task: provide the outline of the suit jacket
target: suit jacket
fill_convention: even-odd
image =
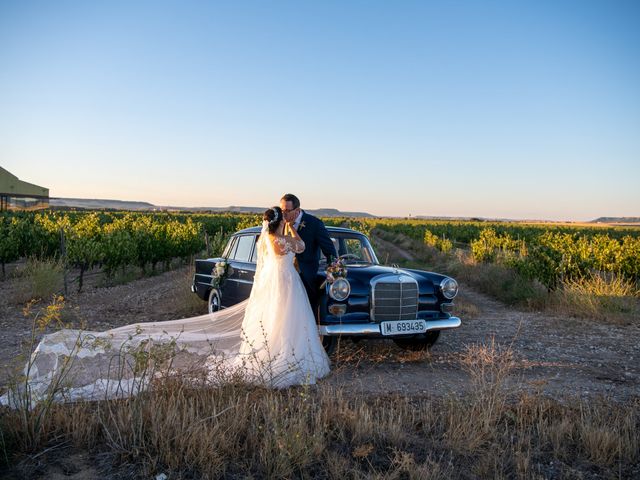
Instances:
[[[304,212],[297,232],[305,243],[305,249],[301,254],[295,254],[302,279],[310,286],[314,285],[319,267],[320,250],[330,262],[337,257],[337,253],[324,224],[320,219],[310,214]]]

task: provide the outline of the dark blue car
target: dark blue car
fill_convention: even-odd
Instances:
[[[338,337],[350,337],[356,340],[364,338],[389,338],[404,349],[417,350],[427,349],[437,341],[440,331],[460,327],[461,321],[458,317],[452,316],[453,300],[458,291],[458,284],[453,278],[433,272],[380,265],[368,238],[364,234],[350,229],[328,226],[327,230],[340,257],[344,259],[348,272],[347,277],[323,286],[325,278],[326,259],[322,256],[317,277],[317,284],[320,291],[320,300],[316,316],[325,349],[329,352],[333,351]],[[260,233],[260,227],[253,227],[236,232],[230,239],[221,258],[197,259],[192,291],[208,303],[210,312],[231,306],[248,298],[251,291],[256,265],[255,243]],[[214,287],[213,269],[221,262],[225,262],[231,266],[230,274],[220,286]]]

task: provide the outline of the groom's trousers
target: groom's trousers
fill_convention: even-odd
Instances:
[[[317,317],[318,311],[317,313],[318,306],[318,287],[315,283],[315,275],[314,280],[310,281],[305,276],[301,274],[301,278],[309,299],[310,304],[315,317]]]

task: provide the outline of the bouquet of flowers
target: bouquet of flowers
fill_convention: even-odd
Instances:
[[[342,258],[338,258],[329,265],[326,270],[326,282],[330,284],[339,278],[345,278],[347,275],[347,269]]]
[[[215,288],[219,288],[223,283],[225,279],[233,273],[233,267],[225,261],[221,261],[216,263],[212,271],[212,278],[213,276],[212,285]]]

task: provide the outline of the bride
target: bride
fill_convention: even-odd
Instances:
[[[234,358],[234,365],[245,367],[256,379],[267,373],[269,383],[278,387],[306,383],[313,383],[330,372],[329,360],[320,340],[314,315],[302,279],[293,265],[294,254],[303,252],[306,246],[291,222],[285,221],[280,207],[274,207],[265,211],[262,231],[257,244],[258,251],[256,272],[250,296],[245,302],[241,338],[238,354]]]
[[[0,404],[18,405],[46,398],[70,401],[82,399],[94,400],[131,396],[147,388],[161,372],[207,372],[209,382],[218,383],[239,374],[243,380],[269,387],[279,388],[300,384],[312,384],[330,372],[330,361],[320,341],[314,316],[302,281],[294,266],[293,256],[306,248],[292,222],[285,221],[279,206],[265,210],[261,234],[257,243],[257,267],[249,299],[226,309],[205,315],[173,321],[137,323],[101,332],[65,329],[44,336],[32,354],[18,388],[12,388],[0,398]]]

